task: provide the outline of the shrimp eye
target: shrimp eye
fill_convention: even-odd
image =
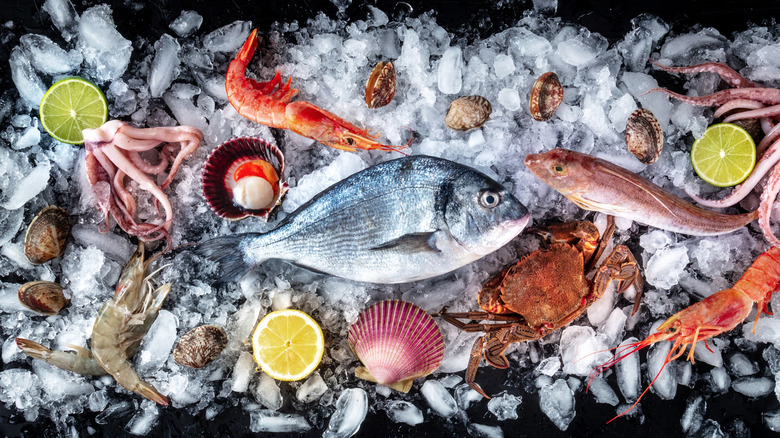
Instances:
[[[557,175],[561,176],[566,175],[566,168],[563,164],[557,163],[558,164],[553,164],[551,167],[552,172]]]
[[[348,138],[347,136],[346,141],[350,146],[354,145],[354,141],[355,142],[353,138],[349,137]]]
[[[482,206],[486,208],[492,208],[496,206],[500,203],[501,199],[500,195],[496,192],[488,190],[484,190],[480,195],[479,201]]]

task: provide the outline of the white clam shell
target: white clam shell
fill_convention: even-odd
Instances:
[[[408,392],[415,378],[426,376],[438,368],[443,358],[444,344],[442,334],[433,318],[419,307],[411,303],[395,300],[388,300],[374,304],[362,312],[349,331],[349,346],[365,366],[356,368],[356,376],[404,392]]]

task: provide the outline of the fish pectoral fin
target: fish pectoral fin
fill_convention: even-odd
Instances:
[[[436,252],[440,252],[440,249],[436,246],[437,239],[441,231],[437,231],[425,232],[406,234],[372,248],[371,251],[391,250],[395,250],[407,253]]]

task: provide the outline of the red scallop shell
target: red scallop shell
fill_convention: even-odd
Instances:
[[[229,220],[240,220],[250,216],[258,217],[266,220],[275,207],[280,204],[282,198],[289,188],[287,182],[283,181],[284,163],[284,156],[277,147],[261,139],[249,137],[242,137],[229,140],[214,149],[208,157],[203,167],[201,182],[201,186],[205,199],[212,210],[219,216]],[[261,160],[271,164],[279,177],[278,188],[275,201],[270,208],[256,209],[248,209],[234,202],[232,174],[239,165],[255,160]]]

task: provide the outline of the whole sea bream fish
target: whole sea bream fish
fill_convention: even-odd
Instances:
[[[517,236],[529,221],[529,212],[507,189],[485,175],[473,169],[448,160],[425,156],[410,156],[378,164],[353,175],[324,190],[282,221],[278,227],[267,233],[250,233],[220,237],[201,243],[196,251],[219,264],[221,281],[231,280],[269,259],[281,259],[309,269],[353,280],[376,283],[403,283],[437,276],[454,270],[493,252]]]
[[[529,154],[524,161],[533,174],[583,209],[596,211],[633,220],[640,223],[683,234],[707,236],[726,233],[739,229],[758,218],[758,211],[733,215],[722,214],[698,207],[665,191],[648,180],[619,166],[589,155],[565,149],[555,149],[541,154]]]

